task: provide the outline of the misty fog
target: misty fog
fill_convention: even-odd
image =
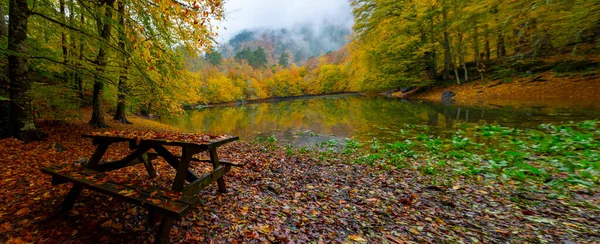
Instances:
[[[296,63],[301,64],[311,57],[320,55],[341,48],[348,42],[347,37],[351,32],[353,18],[348,0],[329,0],[325,1],[319,0],[257,0],[253,1],[243,0],[230,0],[225,3],[226,17],[222,24],[218,40],[220,45],[219,50],[226,57],[231,57],[244,48],[254,49],[259,46],[272,49],[270,60],[274,60],[283,52],[289,52]]]
[[[348,0],[229,0],[225,2],[226,18],[222,24],[223,29],[219,32],[221,42],[227,41],[236,34],[245,29],[250,29],[265,28],[272,29],[289,28],[301,24],[322,23],[324,20],[346,26],[350,28],[353,21],[350,4]]]

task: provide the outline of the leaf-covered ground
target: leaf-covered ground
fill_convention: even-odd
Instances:
[[[479,81],[446,87],[435,88],[418,95],[417,98],[434,101],[439,101],[443,92],[447,90],[451,90],[456,93],[456,103],[461,106],[465,106],[486,104],[492,106],[529,107],[534,106],[538,107],[542,106],[554,108],[571,108],[575,107],[598,108],[600,103],[598,94],[600,93],[600,75],[596,72],[591,72],[583,75],[575,74],[568,76],[558,76],[552,72],[545,72],[528,77],[514,78],[514,81],[506,82],[502,80],[488,81],[483,82]],[[536,79],[541,79],[543,82],[535,82]]]
[[[490,181],[478,176],[454,179],[452,185],[435,185],[437,175],[428,175],[409,167],[388,169],[360,164],[349,164],[353,156],[349,154],[298,150],[293,151],[271,143],[236,142],[220,151],[220,157],[248,163],[243,169],[235,169],[227,175],[228,194],[217,194],[215,184],[200,194],[203,203],[182,220],[177,221],[171,233],[171,242],[212,242],[235,243],[258,242],[320,242],[324,243],[341,242],[404,243],[408,241],[421,242],[509,242],[592,243],[600,241],[600,202],[596,188],[574,192],[567,197],[549,198],[545,194],[520,188],[497,181]],[[67,215],[55,215],[68,189],[68,185],[52,187],[49,176],[42,174],[39,169],[46,166],[72,163],[90,156],[94,148],[89,140],[81,138],[78,134],[94,132],[81,121],[68,122],[42,122],[42,128],[51,135],[46,141],[26,144],[12,139],[0,140],[0,238],[0,242],[17,243],[25,242],[44,243],[141,243],[153,241],[154,232],[146,230],[146,209],[86,190],[78,200],[73,210]],[[156,164],[160,178],[149,180],[143,166],[128,168],[112,173],[111,177],[120,177],[135,181],[149,181],[157,185],[169,185],[174,177],[174,170],[163,161],[159,159]],[[112,130],[170,130],[158,124],[133,117],[134,126],[112,125]],[[112,149],[106,159],[116,159],[128,151],[126,145]],[[205,165],[196,165],[196,171],[206,170]],[[419,163],[418,159],[406,159],[413,163]]]

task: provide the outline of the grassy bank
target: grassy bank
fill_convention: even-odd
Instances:
[[[554,54],[546,57],[512,57],[498,60],[483,69],[481,75],[474,66],[469,72],[471,81],[465,83],[464,74],[460,77],[463,84],[457,86],[456,81],[450,81],[443,83],[437,84],[432,88],[414,97],[421,99],[439,101],[443,92],[449,90],[456,93],[455,101],[460,105],[468,105],[481,104],[505,106],[540,106],[563,107],[587,107],[600,108],[600,99],[598,95],[600,91],[600,60],[590,47],[588,52],[584,52],[576,56],[571,55],[568,49],[562,49]]]
[[[342,147],[333,142],[321,145],[321,150],[285,146],[272,139],[235,143],[218,152],[226,160],[247,162],[246,168],[232,170],[227,177],[229,193],[218,194],[214,185],[199,194],[204,203],[175,225],[171,235],[172,241],[203,242],[353,242],[392,243],[445,241],[450,242],[546,242],[570,241],[594,243],[600,240],[598,173],[600,131],[595,121],[580,124],[544,125],[535,130],[518,130],[491,125],[468,127],[460,124],[450,136],[436,136],[425,126],[408,126],[401,133],[406,139],[398,143],[382,144],[375,141],[365,146],[351,140]],[[93,131],[83,119],[65,122],[40,122],[41,128],[51,136],[45,141],[25,144],[13,139],[0,140],[0,163],[4,170],[0,173],[4,190],[0,194],[0,241],[12,243],[30,242],[57,243],[73,243],[152,242],[153,232],[145,230],[146,214],[142,208],[127,204],[94,192],[84,192],[72,212],[64,217],[54,215],[68,189],[65,185],[52,187],[48,176],[41,174],[39,167],[69,163],[91,155],[92,143],[76,135]],[[142,166],[115,171],[113,177],[124,177],[134,182],[148,182],[154,185],[168,185],[176,172],[160,159],[156,165],[160,177],[149,181]],[[177,130],[139,117],[131,117],[135,125],[111,124],[114,130]],[[127,149],[126,145],[109,152],[109,158],[119,158]],[[194,171],[201,172],[207,170],[203,165],[194,165]],[[60,144],[65,150],[56,150],[56,143]]]

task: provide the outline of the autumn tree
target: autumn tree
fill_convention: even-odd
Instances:
[[[28,25],[28,21],[30,13],[28,4],[26,0],[9,0],[9,7],[8,44],[9,58],[8,56],[10,87],[10,100],[8,129],[7,130],[8,136],[14,136],[22,139],[31,140],[39,139],[43,136],[36,128],[34,123],[32,103],[32,81],[29,77],[29,67],[27,37]]]
[[[131,122],[127,119],[125,111],[126,107],[126,97],[128,93],[128,75],[130,67],[130,57],[128,54],[130,49],[127,45],[128,41],[127,39],[125,19],[125,5],[122,1],[118,1],[118,47],[121,51],[119,55],[120,62],[119,63],[120,69],[118,85],[118,93],[116,111],[113,119],[125,124],[131,124]]]
[[[218,66],[222,64],[223,60],[222,55],[217,50],[211,49],[211,50],[205,53],[205,58],[208,62],[209,63],[214,66]]]
[[[96,19],[97,28],[100,39],[98,43],[99,47],[95,61],[96,69],[94,74],[93,93],[93,112],[89,124],[97,128],[103,128],[108,127],[104,118],[105,111],[104,110],[104,87],[106,82],[103,77],[108,60],[108,46],[110,41],[112,28],[113,14],[114,9],[113,6],[116,0],[98,0],[96,4],[98,11],[104,13]]]
[[[254,50],[248,49],[250,48],[245,48],[241,51],[239,52],[235,55],[235,59],[239,61],[244,60],[248,62],[254,69],[262,68],[266,67],[268,63],[267,56],[264,49],[261,47],[259,47]]]
[[[289,64],[289,54],[287,52],[283,52],[280,56],[279,58],[279,62],[277,63],[283,67],[287,67]]]

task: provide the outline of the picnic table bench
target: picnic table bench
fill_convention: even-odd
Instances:
[[[150,225],[160,222],[155,238],[155,243],[168,243],[170,233],[174,220],[182,218],[199,203],[198,193],[212,183],[217,182],[219,192],[226,192],[224,176],[233,167],[240,167],[244,165],[218,159],[217,148],[225,144],[240,139],[236,137],[213,137],[207,136],[202,140],[197,140],[198,135],[178,133],[182,140],[168,140],[161,138],[159,133],[145,132],[148,134],[122,133],[110,134],[110,133],[86,135],[81,136],[91,139],[96,148],[89,161],[82,167],[68,164],[64,166],[54,166],[42,168],[41,171],[52,176],[52,185],[67,183],[74,183],[61,205],[60,212],[69,211],[84,188],[99,192],[144,207],[148,210],[148,221]],[[160,156],[177,171],[171,189],[144,185],[128,184],[105,179],[108,172],[136,165],[143,164],[151,179],[157,176],[152,161]],[[130,153],[120,160],[110,162],[100,163],[110,145],[124,142],[129,144]],[[212,164],[212,171],[199,176],[190,169],[191,162],[200,162]],[[182,154],[176,156],[164,146],[181,147]],[[192,156],[205,151],[209,151],[210,159],[199,159]],[[186,186],[185,181],[189,182]]]

